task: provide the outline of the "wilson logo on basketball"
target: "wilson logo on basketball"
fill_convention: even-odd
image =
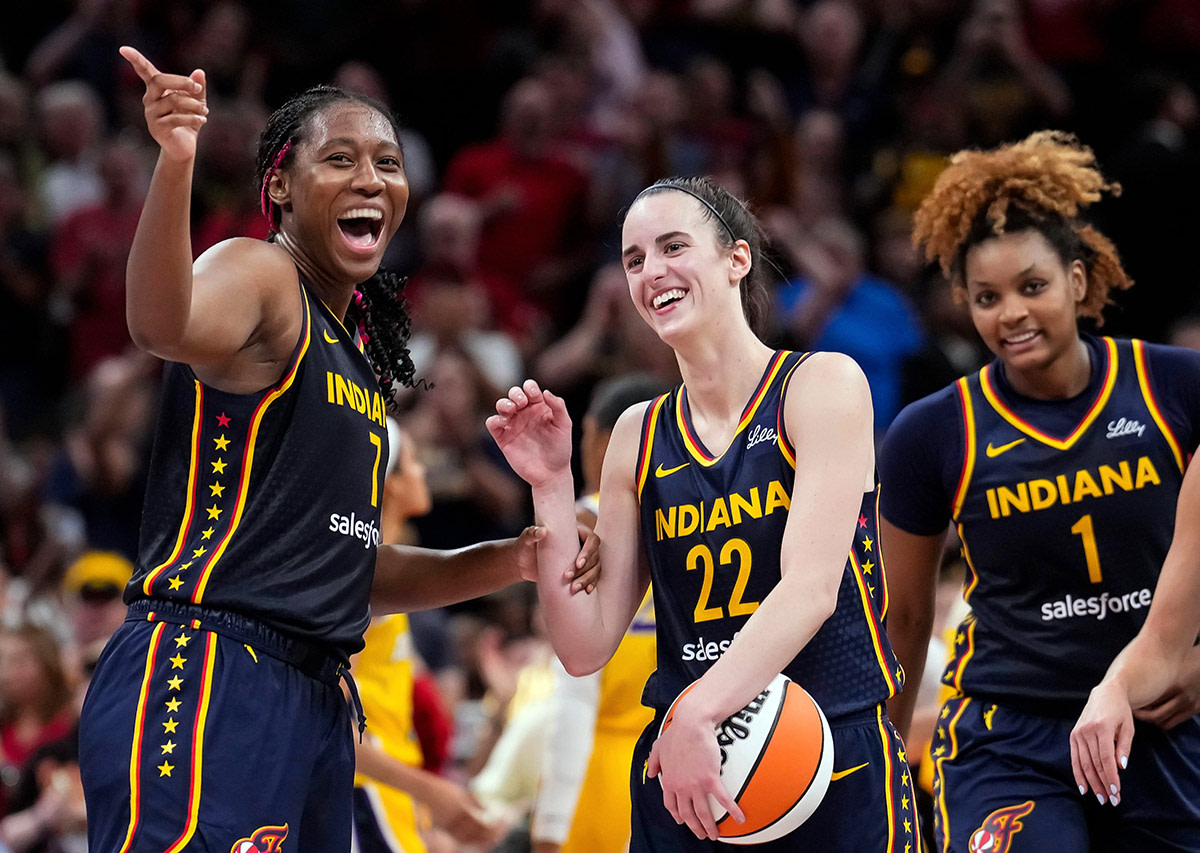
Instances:
[[[230,853],[281,853],[284,840],[288,837],[289,827],[286,823],[280,826],[264,826],[255,831],[247,838],[241,839],[232,846]]]
[[[1012,837],[1024,827],[1020,820],[1034,810],[1035,804],[1032,800],[1024,803],[995,810],[985,818],[980,828],[973,833],[969,842],[969,853],[1008,853],[1012,844]]]
[[[736,741],[744,740],[751,736],[751,726],[771,694],[771,690],[767,688],[741,710],[723,721],[717,729],[717,739],[721,757],[721,765],[724,766],[727,760],[727,748],[732,746]]]

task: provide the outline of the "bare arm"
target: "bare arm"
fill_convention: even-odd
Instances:
[[[592,596],[572,596],[562,574],[576,558],[574,488],[570,470],[570,421],[562,400],[528,379],[522,388],[515,388],[497,403],[497,414],[488,420],[488,427],[514,470],[532,486],[536,519],[548,532],[538,546],[538,588],[553,648],[570,675],[584,675],[598,670],[611,657],[632,620],[650,581],[639,560],[638,512],[634,473],[642,406],[633,407],[618,419],[607,451],[601,481],[600,514],[596,529],[600,537],[603,579]]]
[[[718,754],[712,732],[718,722],[743,707],[800,652],[834,610],[864,493],[873,487],[872,409],[867,381],[854,361],[837,353],[816,354],[794,374],[783,405],[786,428],[798,452],[791,505],[781,548],[781,580],[742,628],[727,651],[676,705],[673,726],[656,742],[650,758],[651,776],[660,770],[668,808],[700,837],[717,838],[706,797],[711,794],[737,817],[740,812],[721,787]]]
[[[489,541],[454,550],[436,550],[404,545],[382,545],[377,552],[371,598],[373,606],[381,613],[409,612],[435,608],[489,594],[518,581],[536,579],[538,570],[538,544],[547,534],[543,526],[529,526],[515,539]],[[600,539],[591,532],[581,548],[576,538],[576,553],[563,570],[561,581],[569,595],[593,590],[600,575]],[[585,531],[573,528],[582,537]]]
[[[434,824],[448,832],[459,843],[470,845],[489,845],[497,843],[503,828],[485,820],[483,807],[470,792],[428,771],[405,764],[371,743],[355,740],[356,770],[371,779],[406,793],[428,807]]]
[[[1072,763],[1077,783],[1103,796],[1120,792],[1118,760],[1123,768],[1134,736],[1133,710],[1155,701],[1176,682],[1200,631],[1200,473],[1193,464],[1185,476],[1178,500],[1174,536],[1156,585],[1154,598],[1141,631],[1112,662],[1102,682],[1094,688],[1071,736]]]
[[[887,630],[893,648],[904,671],[911,674],[903,690],[888,701],[888,715],[902,737],[907,739],[918,697],[920,674],[923,670],[933,629],[935,606],[937,573],[945,536],[920,536],[909,533],[880,518],[881,548],[887,559],[889,602]]]
[[[162,358],[206,367],[218,386],[233,391],[250,391],[273,382],[299,336],[300,315],[295,268],[283,249],[255,240],[232,240],[211,249],[193,265],[190,235],[191,188],[198,134],[207,116],[205,77],[199,69],[188,76],[160,73],[140,52],[125,46],[120,51],[146,84],[145,112],[148,128],[161,150],[132,245],[127,268],[127,319],[132,338],[143,349]],[[251,357],[237,358],[253,338],[256,345]]]

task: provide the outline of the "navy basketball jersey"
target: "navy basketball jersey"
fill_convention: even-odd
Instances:
[[[688,684],[701,676],[728,648],[738,631],[780,580],[782,540],[790,506],[796,456],[784,429],[782,403],[788,380],[807,355],[778,350],[773,356],[741,419],[729,447],[718,457],[705,448],[692,428],[685,386],[653,401],[645,414],[637,471],[642,539],[649,558],[658,634],[657,670],[647,684],[643,703],[665,709]],[[888,600],[882,560],[877,543],[877,491],[866,493],[841,582],[836,610],[783,672],[810,692],[830,718],[877,705],[898,690],[903,676],[882,625]]]
[[[383,399],[373,369],[359,349],[354,330],[348,329],[302,285],[304,314],[300,338],[282,379],[273,386],[252,394],[227,393],[202,384],[186,364],[166,364],[161,405],[148,483],[137,569],[124,595],[127,603],[142,598],[170,599],[244,614],[292,636],[332,645],[349,654],[360,650],[369,615],[369,596],[379,535],[379,508],[388,449]]]
[[[965,596],[973,611],[956,634],[954,656],[944,676],[945,683],[971,695],[1015,697],[1048,704],[1081,705],[1113,659],[1143,624],[1173,532],[1176,501],[1185,463],[1181,447],[1161,413],[1148,381],[1143,343],[1105,338],[1093,352],[1102,359],[1091,405],[1069,434],[1051,435],[1013,410],[1019,402],[988,366],[956,383],[965,434],[964,462],[952,509],[968,569]]]

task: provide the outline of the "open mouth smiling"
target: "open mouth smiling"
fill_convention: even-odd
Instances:
[[[357,208],[348,211],[342,216],[337,219],[338,227],[349,245],[354,249],[368,251],[374,248],[379,241],[383,228],[383,212],[373,208]]]

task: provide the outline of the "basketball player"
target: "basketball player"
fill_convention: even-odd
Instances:
[[[942,680],[956,691],[941,709],[933,744],[937,832],[942,851],[1006,850],[1081,853],[1109,844],[1121,851],[1200,850],[1200,723],[1190,715],[1170,732],[1149,724],[1141,729],[1147,751],[1118,798],[1106,790],[1084,798],[1072,775],[1069,732],[1091,688],[1144,620],[1168,546],[1185,462],[1200,440],[1200,356],[1196,352],[1080,334],[1077,317],[1098,318],[1112,291],[1131,285],[1111,243],[1081,218],[1081,211],[1109,189],[1090,151],[1066,134],[1047,131],[995,150],[958,153],[915,215],[915,235],[965,298],[976,330],[997,359],[982,370],[908,407],[890,429],[880,454],[882,531],[892,589],[891,636],[903,665],[920,672],[930,632],[936,574],[948,522],[956,524],[967,566],[964,594],[972,610],[954,637],[954,652]],[[906,723],[916,697],[901,693],[893,716]],[[1166,722],[1151,710],[1146,722]]]
[[[400,613],[373,618],[364,636],[365,648],[352,659],[352,672],[369,725],[363,740],[355,743],[354,850],[358,853],[426,853],[420,825],[432,823],[463,845],[488,845],[498,840],[503,829],[483,818],[483,806],[464,788],[422,768],[422,753],[413,722],[414,668],[418,665],[407,615]],[[390,415],[386,418],[389,450],[383,487],[380,526],[382,542],[389,544],[412,541],[405,529],[410,519],[426,514],[432,505],[423,465],[419,461],[410,438]],[[425,808],[427,817],[419,818],[417,802]]]
[[[674,349],[684,381],[675,391],[626,411],[617,422],[604,463],[597,530],[603,541],[604,581],[587,601],[569,599],[558,577],[574,557],[569,418],[561,399],[528,381],[500,401],[488,425],[513,468],[532,485],[536,512],[549,533],[539,545],[539,590],[555,651],[573,675],[597,670],[613,655],[653,578],[658,666],[642,697],[657,714],[634,750],[631,852],[722,849],[707,798],[711,795],[739,821],[744,815],[721,786],[716,725],[752,700],[782,670],[810,691],[830,718],[838,759],[828,796],[807,823],[763,850],[891,850],[916,845],[911,786],[900,742],[881,705],[897,688],[901,675],[881,627],[886,598],[875,527],[871,404],[866,380],[851,359],[831,352],[807,355],[768,349],[753,331],[746,309],[761,274],[761,233],[745,205],[705,178],[687,178],[654,183],[633,201],[623,225],[623,262],[633,303],[646,322]],[[673,725],[656,741],[662,713],[689,683],[700,680],[676,706]]]
[[[1196,563],[1200,550],[1200,479],[1199,466],[1191,465],[1181,487],[1172,542],[1156,585],[1154,599],[1140,632],[1113,662],[1101,683],[1091,691],[1087,704],[1071,734],[1071,750],[1075,779],[1082,789],[1121,796],[1122,784],[1118,768],[1127,768],[1135,735],[1147,730],[1134,722],[1153,714],[1167,729],[1186,721],[1196,712],[1194,696],[1200,689],[1200,658],[1194,641],[1200,630],[1200,568]],[[1140,754],[1144,747],[1139,739],[1135,763],[1154,758]],[[1188,685],[1188,691],[1178,689],[1180,684]]]
[[[380,259],[404,212],[408,195],[394,120],[371,100],[322,86],[293,99],[272,115],[259,143],[259,178],[273,239],[223,241],[192,263],[189,220],[196,142],[207,112],[203,72],[164,75],[132,47],[121,52],[146,84],[145,120],[161,151],[129,258],[127,314],[133,340],[167,362],[136,570],[125,592],[130,616],[103,651],[81,716],[80,762],[88,809],[89,848],[100,851],[212,851],[347,850],[350,841],[353,752],[348,710],[338,685],[369,621],[368,598],[384,612],[434,606],[484,593],[518,579],[541,533],[531,528],[517,540],[443,553],[400,547],[379,547],[379,503],[386,446],[384,395],[413,376],[405,347],[408,325],[394,279],[379,272]]]
[[[630,823],[629,770],[636,741],[653,716],[640,702],[641,689],[656,667],[654,608],[652,598],[647,595],[611,659],[599,672],[577,678],[569,676],[558,661],[553,662],[555,684],[541,772],[541,781],[531,823],[532,853],[622,853],[628,844]],[[604,381],[596,387],[582,423],[580,452],[585,494],[576,501],[576,520],[591,529],[596,525],[602,465],[614,426],[622,413],[632,405],[652,399],[668,389],[665,382],[647,374],[633,374]]]

